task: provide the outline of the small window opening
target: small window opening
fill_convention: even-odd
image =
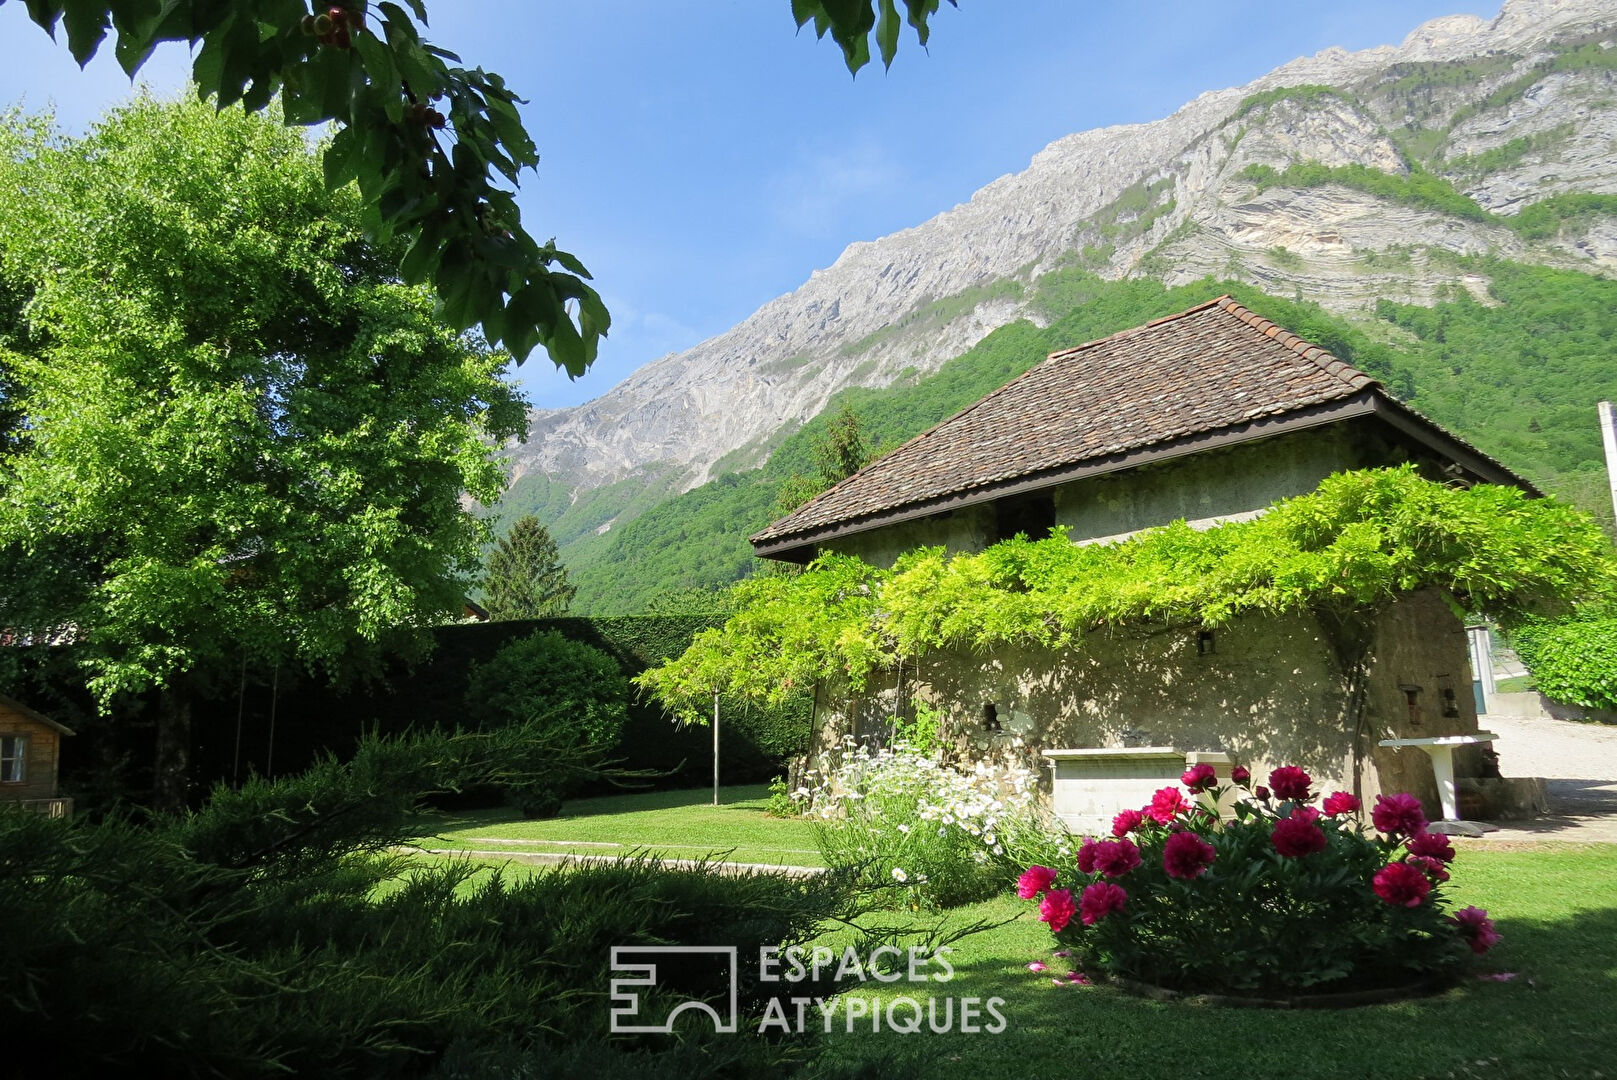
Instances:
[[[998,500],[994,505],[995,517],[993,542],[999,542],[1023,533],[1029,540],[1039,540],[1048,537],[1055,524],[1055,515],[1052,496],[1046,494]]]
[[[0,783],[20,783],[26,780],[26,772],[27,736],[2,736],[0,740]]]
[[[984,704],[982,714],[983,730],[989,732],[998,732],[1002,730],[998,715],[997,706],[992,702]]]
[[[1442,707],[1442,715],[1446,718],[1458,718],[1460,714],[1455,691],[1451,688],[1446,687],[1441,689]]]
[[[1405,695],[1409,722],[1412,726],[1420,726],[1422,717],[1422,710],[1419,699],[1422,687],[1415,685],[1401,685],[1400,688]]]
[[[1200,630],[1197,634],[1197,647],[1198,655],[1213,655],[1216,651],[1216,644],[1214,630]]]

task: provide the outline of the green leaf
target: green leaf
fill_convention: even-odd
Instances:
[[[110,23],[110,4],[105,0],[66,0],[62,13],[63,21],[68,33],[68,47],[75,60],[83,67],[94,55],[105,36]]]
[[[325,148],[322,158],[323,174],[328,189],[336,190],[356,178],[363,149],[362,143],[354,128],[346,126],[339,129]]]
[[[880,0],[880,13],[876,29],[876,36],[881,57],[886,68],[890,69],[897,47],[901,23],[893,0]]]

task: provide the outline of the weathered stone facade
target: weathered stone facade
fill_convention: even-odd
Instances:
[[[1475,733],[1479,729],[1472,697],[1464,626],[1435,592],[1425,591],[1398,599],[1375,622],[1362,719],[1350,719],[1349,682],[1327,626],[1313,615],[1244,616],[1208,635],[1194,628],[1140,628],[1091,634],[1076,648],[1060,652],[1037,648],[1004,648],[985,656],[952,650],[926,656],[911,670],[888,672],[863,695],[827,685],[819,690],[813,754],[821,753],[844,734],[880,738],[890,729],[890,718],[920,700],[945,713],[947,732],[960,759],[1005,761],[1042,771],[1048,791],[1047,749],[1142,746],[1225,752],[1261,779],[1273,767],[1298,764],[1314,775],[1318,789],[1354,791],[1368,804],[1381,792],[1406,791],[1419,795],[1436,817],[1437,794],[1429,761],[1420,750],[1379,748],[1380,739]],[[1456,767],[1461,777],[1480,773],[1480,754],[1457,754]]]

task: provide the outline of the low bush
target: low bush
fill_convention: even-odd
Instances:
[[[23,1074],[62,1076],[454,1076],[757,1075],[780,1070],[798,1050],[681,1027],[679,1039],[607,1037],[612,945],[733,943],[745,957],[761,944],[805,943],[827,918],[849,917],[850,891],[835,873],[806,883],[783,875],[732,875],[704,869],[670,870],[648,861],[566,868],[517,879],[480,877],[469,863],[415,863],[388,850],[432,827],[421,815],[423,796],[446,787],[511,779],[531,763],[568,754],[517,727],[499,732],[367,741],[353,762],[325,761],[308,775],[217,791],[199,813],[142,824],[116,819],[66,822],[0,809],[0,900],[11,940],[0,965],[8,1061]],[[743,1016],[756,1016],[777,986],[757,982],[757,964],[740,966],[738,991]],[[668,966],[658,987],[707,997],[711,973]]]
[[[1072,864],[1034,865],[1018,880],[1019,897],[1040,898],[1040,917],[1091,975],[1128,979],[1184,992],[1269,996],[1395,988],[1443,977],[1498,940],[1486,913],[1473,907],[1446,915],[1443,891],[1455,853],[1449,838],[1428,833],[1419,802],[1409,795],[1379,796],[1366,830],[1356,797],[1338,792],[1314,807],[1310,776],[1297,768],[1278,768],[1252,798],[1235,802],[1233,820],[1223,822],[1210,807],[1227,792],[1204,764],[1185,773],[1190,799],[1177,787],[1162,788],[1147,808],[1119,813],[1109,838],[1085,840]]]
[[[1538,690],[1552,700],[1589,709],[1617,710],[1617,618],[1585,618],[1557,621],[1538,621],[1525,626],[1512,636],[1519,656],[1532,674]]]
[[[1049,828],[1036,802],[1032,774],[1020,769],[993,769],[983,764],[967,774],[902,740],[881,748],[863,748],[849,738],[824,771],[811,775],[799,793],[818,825],[819,845],[828,865],[844,869],[865,886],[884,894],[890,904],[907,907],[949,907],[980,900],[1004,891],[1029,851],[1047,851]]]

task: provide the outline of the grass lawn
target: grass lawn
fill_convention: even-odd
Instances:
[[[1458,904],[1489,908],[1505,941],[1479,962],[1479,971],[1516,973],[1512,982],[1471,981],[1439,997],[1346,1010],[1294,1011],[1173,1005],[1130,997],[1106,988],[1053,987],[1049,978],[1025,970],[1033,959],[1062,964],[1050,956],[1051,938],[1029,904],[1009,898],[958,910],[957,917],[1020,918],[1007,926],[964,939],[952,959],[958,976],[928,991],[941,996],[1003,997],[1007,1028],[1002,1034],[870,1034],[867,1019],[849,1036],[838,1011],[827,1055],[843,1064],[869,1063],[885,1075],[983,1080],[1004,1076],[1043,1076],[1246,1080],[1450,1077],[1617,1077],[1617,845],[1545,845],[1535,850],[1489,851],[1462,847],[1451,895]],[[888,987],[886,997],[907,993]]]
[[[517,855],[543,853],[614,856],[649,851],[669,858],[697,858],[709,854],[729,861],[775,865],[824,866],[811,824],[803,820],[772,818],[765,813],[768,789],[765,785],[721,787],[719,807],[711,806],[711,789],[668,791],[618,795],[567,802],[558,818],[529,821],[505,809],[467,813],[450,820],[436,836],[418,840],[419,846],[483,852],[498,851]]]
[[[1531,691],[1536,689],[1536,684],[1531,675],[1513,677],[1498,681],[1496,685],[1496,693],[1514,693]]]

